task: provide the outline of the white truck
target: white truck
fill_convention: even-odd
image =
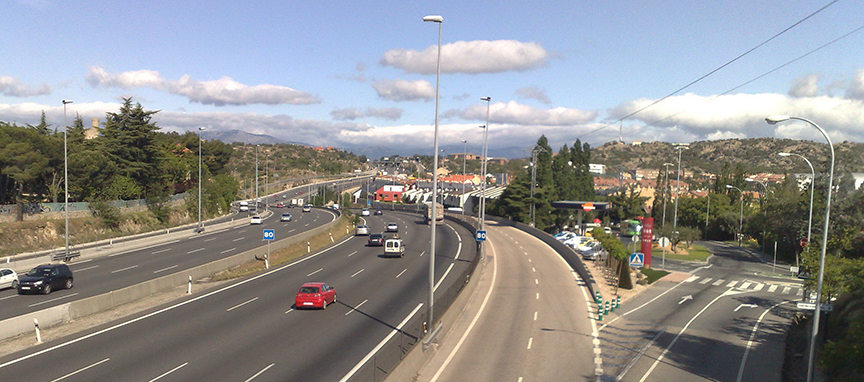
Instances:
[[[444,206],[439,203],[435,203],[436,214],[435,218],[436,222],[440,224],[444,219]],[[431,224],[432,216],[432,212],[431,203],[427,205],[425,213],[425,221],[427,224]]]
[[[395,238],[391,238],[386,240],[384,244],[384,257],[403,257],[406,248],[404,243],[402,239]]]

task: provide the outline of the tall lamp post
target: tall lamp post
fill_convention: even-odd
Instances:
[[[460,206],[462,211],[459,213],[464,217],[464,208],[465,186],[465,177],[467,176],[466,171],[467,147],[467,140],[462,140],[463,146],[463,178],[461,179],[462,187],[462,193],[460,197]]]
[[[678,146],[678,165],[676,185],[676,197],[674,205],[673,230],[673,231],[677,232],[677,215],[678,203],[680,191],[680,185],[681,163],[681,153],[685,146]]]
[[[760,210],[764,203],[764,197],[769,192],[768,187],[766,183],[752,178],[748,178],[744,181],[752,183],[756,183],[762,186],[764,193],[759,193],[760,199]],[[767,223],[763,227],[763,235],[762,239],[763,243],[763,247],[762,252],[764,253],[766,250],[766,244],[767,238],[766,240]],[[776,259],[776,248],[774,255]]]
[[[491,97],[488,96],[479,98],[487,103],[487,110],[486,125],[480,127],[484,129],[483,138],[482,158],[481,171],[482,183],[480,201],[480,212],[479,226],[481,231],[485,231],[486,201],[486,196],[487,180],[486,176],[487,172],[488,152],[489,111],[491,102]],[[480,259],[485,263],[484,250],[485,246],[482,241],[480,244]]]
[[[665,227],[666,217],[666,204],[668,197],[668,189],[669,191],[668,182],[668,174],[669,166],[674,165],[671,163],[664,163],[663,165],[665,168],[665,178],[663,196],[663,214],[662,227],[666,228]]]
[[[811,170],[811,174],[810,189],[811,187],[810,198],[809,213],[808,226],[807,243],[809,244],[811,241],[812,224],[813,208],[814,186],[815,182],[815,172],[811,162],[805,157],[799,154],[793,153],[788,153],[782,152],[777,154],[782,157],[795,156],[799,157],[805,161],[808,165]],[[797,252],[796,254],[796,266],[800,266]]]
[[[742,232],[743,222],[743,192],[740,188],[730,185],[726,185],[726,189],[735,189],[739,191],[740,196],[740,200],[739,223],[739,227],[737,235],[738,237],[738,246],[741,247]]]
[[[205,231],[202,223],[202,141],[201,132],[206,129],[203,127],[198,127],[199,154],[198,173],[198,226],[195,231],[199,233]]]
[[[436,231],[438,208],[437,210],[438,164],[438,150],[439,110],[440,88],[441,48],[441,37],[443,18],[441,15],[428,15],[423,18],[423,22],[433,22],[438,24],[438,40],[436,78],[435,120],[434,125],[433,150],[434,154],[433,171],[432,204],[430,207],[432,211],[430,223],[430,245],[429,268],[429,291],[427,311],[427,321],[431,327],[433,323],[434,285],[434,268],[436,252]]]
[[[66,105],[74,102],[71,100],[61,100],[64,108],[64,202],[65,224],[64,230],[65,232],[65,258],[69,259],[69,235],[68,194],[68,162],[67,135],[68,126],[67,121]]]
[[[259,205],[258,200],[259,202],[259,186],[258,181],[259,183],[258,166],[258,150],[260,145],[256,145],[255,158],[255,190],[254,194],[255,200],[255,215],[260,214],[258,209]]]
[[[802,121],[807,123],[819,130],[827,142],[831,153],[831,158],[825,215],[818,281],[817,284],[817,290],[816,305],[814,315],[814,322],[811,336],[808,363],[807,382],[812,381],[813,367],[816,339],[819,328],[819,322],[821,310],[821,298],[828,238],[831,199],[833,186],[833,176],[835,159],[835,155],[832,142],[824,129],[815,123],[805,118],[799,117],[780,115],[770,116],[765,119],[768,124],[774,124],[792,119]]]

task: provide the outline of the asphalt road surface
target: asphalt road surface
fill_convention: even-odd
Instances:
[[[435,359],[421,371],[418,381],[574,381],[595,380],[595,361],[593,340],[596,334],[596,327],[588,315],[588,292],[565,261],[549,246],[530,235],[515,228],[490,224],[487,228],[487,264],[479,286],[473,297],[484,301],[471,301],[466,312],[471,311],[463,320],[471,321],[466,331],[455,331],[449,335]],[[475,313],[469,306],[480,303],[481,308]]]
[[[608,316],[599,330],[604,374],[602,380],[643,381],[754,381],[767,382],[780,381],[786,333],[791,317],[804,293],[801,280],[770,274],[771,266],[760,262],[739,248],[721,243],[705,243],[714,255],[710,263],[698,269],[681,282],[659,281],[645,292],[631,300],[616,313]]]
[[[216,290],[188,298],[72,336],[0,358],[0,376],[28,376],[47,381],[185,381],[193,380],[234,381],[307,381],[369,380],[352,374],[369,359],[367,355],[405,321],[423,314],[428,293],[428,252],[429,229],[419,214],[387,213],[365,218],[374,231],[382,231],[387,222],[398,222],[400,236],[408,242],[405,258],[382,258],[383,247],[366,247],[366,236],[351,237],[328,249],[283,266],[238,281]],[[475,255],[471,233],[460,226],[448,224],[438,227],[436,268],[437,294],[461,280],[454,276],[467,266]],[[336,287],[337,301],[325,310],[297,310],[292,306],[294,294],[303,282],[322,281]],[[420,337],[421,333],[404,333],[407,339]]]

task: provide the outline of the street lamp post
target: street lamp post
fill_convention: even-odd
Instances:
[[[487,108],[486,125],[480,127],[484,129],[483,138],[482,158],[481,171],[482,183],[480,200],[479,221],[479,228],[481,231],[485,231],[486,201],[486,196],[487,180],[486,176],[487,172],[488,152],[489,111],[491,102],[491,97],[488,96],[482,97],[480,99],[487,102]],[[485,263],[484,250],[485,246],[483,242],[480,242],[480,260]]]
[[[433,323],[434,287],[434,268],[436,252],[436,233],[437,217],[438,211],[437,206],[438,158],[439,103],[440,97],[440,79],[441,57],[441,37],[443,18],[441,15],[428,15],[423,18],[423,22],[433,22],[438,24],[438,40],[436,78],[435,122],[434,123],[433,151],[434,155],[433,168],[433,177],[432,198],[430,228],[430,240],[429,273],[429,291],[427,311],[427,321],[430,327]]]
[[[821,298],[828,238],[831,199],[833,186],[833,176],[835,159],[835,155],[832,142],[824,129],[815,123],[805,118],[790,116],[781,116],[770,116],[765,119],[767,123],[774,124],[792,119],[802,121],[807,123],[819,130],[828,143],[831,155],[831,160],[825,214],[819,273],[817,285],[817,293],[813,327],[810,342],[807,379],[808,382],[812,381],[813,367],[816,339],[819,328],[819,322],[821,310]]]
[[[671,163],[664,163],[663,165],[665,168],[665,177],[663,195],[663,214],[662,227],[666,228],[665,227],[666,217],[666,204],[668,197],[668,172],[669,166],[674,165]]]
[[[204,231],[202,221],[202,141],[201,132],[206,129],[203,127],[198,127],[199,152],[198,175],[198,226],[195,231],[199,233]]]
[[[464,216],[465,184],[465,177],[467,176],[466,171],[467,147],[467,140],[462,140],[463,146],[463,178],[461,179],[462,187],[462,193],[460,199],[461,215]]]
[[[68,127],[67,120],[66,105],[74,102],[71,100],[61,100],[64,108],[64,202],[65,224],[64,230],[65,232],[65,258],[69,259],[69,235],[68,194],[68,163],[67,134]]]
[[[807,243],[809,244],[811,241],[812,224],[813,208],[814,186],[815,180],[815,172],[811,162],[805,157],[799,154],[793,153],[778,153],[778,155],[782,157],[795,156],[799,157],[805,161],[808,165],[811,170],[810,191],[810,198],[809,211],[808,226]],[[800,265],[798,256],[796,252],[796,267]]]
[[[254,194],[255,200],[255,215],[260,214],[258,209],[259,205],[258,201],[259,199],[259,186],[258,181],[259,183],[258,166],[258,150],[260,145],[256,145],[255,158],[255,190]]]
[[[680,185],[681,163],[681,153],[685,146],[678,146],[678,165],[676,185],[676,197],[674,205],[673,230],[673,231],[677,232],[677,216],[678,202],[680,194]]]
[[[737,235],[738,237],[738,246],[741,247],[742,235],[741,231],[743,226],[743,192],[740,188],[730,185],[726,185],[726,189],[735,189],[739,191],[740,197],[740,202],[739,223],[739,227]]]
[[[747,182],[754,183],[754,182],[762,186],[764,193],[759,193],[760,201],[760,210],[764,205],[764,197],[769,192],[768,187],[766,183],[755,179],[748,178],[744,180]],[[764,253],[766,250],[766,244],[767,240],[766,236],[767,228],[767,224],[763,224],[763,234],[762,238],[763,244],[763,248],[762,252]],[[774,255],[776,259],[776,249]]]

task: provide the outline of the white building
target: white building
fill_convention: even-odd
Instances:
[[[602,164],[589,164],[589,172],[595,174],[605,174],[606,172],[606,165]]]

